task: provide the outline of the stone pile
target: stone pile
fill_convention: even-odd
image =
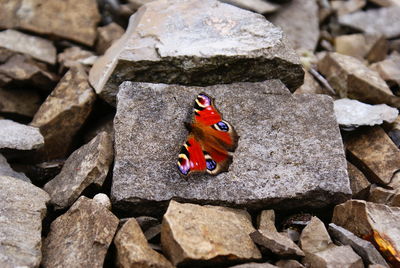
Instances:
[[[0,267],[307,267],[400,267],[400,261],[400,85],[400,0],[291,0],[285,1],[243,0],[79,0],[0,0]],[[192,149],[181,149],[188,136],[187,122],[202,111],[193,111],[195,100],[200,91],[212,97],[215,107],[238,134],[237,144],[227,170],[215,176],[201,171],[184,178],[177,168],[178,155]],[[192,126],[192,135],[213,145],[210,136]],[[204,104],[198,101],[196,110]]]

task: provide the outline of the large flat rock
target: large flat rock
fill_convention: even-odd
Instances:
[[[338,127],[333,111],[333,102],[330,97],[321,95],[292,95],[279,80],[270,80],[262,83],[241,83],[203,87],[189,87],[173,85],[125,82],[121,85],[118,97],[117,113],[114,121],[116,154],[111,195],[115,206],[130,213],[155,212],[172,198],[184,201],[255,208],[274,205],[274,208],[288,208],[309,206],[320,207],[333,203],[341,203],[351,195],[346,167],[346,161]],[[185,180],[180,177],[176,164],[180,149],[187,136],[183,121],[190,121],[195,97],[201,90],[216,99],[216,106],[223,115],[224,119],[232,124],[240,137],[229,171],[216,176],[200,175]]]
[[[281,30],[268,21],[261,15],[213,0],[198,1],[194,0],[185,1],[179,0],[158,0],[144,5],[131,17],[128,28],[123,36],[108,49],[105,55],[96,62],[90,72],[89,79],[96,92],[109,103],[114,104],[119,85],[124,81],[176,84],[204,86],[226,83],[254,81],[263,81],[269,79],[280,79],[293,91],[302,84],[304,74],[297,55],[290,47]]]

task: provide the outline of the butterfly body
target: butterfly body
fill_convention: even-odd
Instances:
[[[222,116],[214,106],[212,98],[204,93],[200,93],[195,100],[194,111],[194,117],[192,122],[184,124],[189,132],[188,138],[183,145],[179,154],[178,165],[178,169],[182,175],[186,177],[190,174],[195,173],[206,172],[213,175],[216,175],[227,170],[232,161],[232,157],[230,153],[236,149],[238,137],[233,127],[227,122],[222,119]]]

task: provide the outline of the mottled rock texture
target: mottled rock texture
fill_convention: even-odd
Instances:
[[[293,91],[303,83],[304,72],[294,51],[288,45],[282,31],[266,20],[263,16],[226,4],[214,0],[192,1],[158,0],[145,5],[138,10],[130,19],[129,26],[124,35],[107,50],[106,54],[97,61],[92,68],[89,76],[90,82],[98,94],[108,102],[114,104],[119,85],[124,81],[134,81],[158,83],[194,85],[209,85],[225,83],[252,81],[263,81],[269,79],[280,79]]]
[[[279,5],[263,0],[219,0],[222,2],[228,3],[236,6],[242,8],[250,10],[261,14],[270,13],[278,10],[279,9]]]
[[[36,112],[40,106],[41,101],[41,97],[38,93],[31,89],[6,89],[0,88],[0,111],[1,113],[21,115],[27,117],[33,117]]]
[[[0,149],[26,150],[30,150],[37,149],[44,145],[44,141],[43,137],[38,128],[18,123],[10,120],[4,119],[0,119]]]
[[[42,221],[46,214],[46,204],[50,198],[46,192],[28,182],[16,178],[5,176],[0,176],[0,267],[8,268],[9,267],[39,267],[42,257],[41,249],[42,245],[41,230],[42,232]]]
[[[276,80],[271,80],[264,83],[241,83],[200,88],[171,85],[126,82],[121,87],[118,99],[117,113],[114,120],[116,156],[113,175],[112,200],[117,208],[133,212],[163,209],[162,205],[172,198],[194,202],[257,208],[273,205],[278,208],[313,206],[320,207],[328,204],[344,202],[350,195],[350,191],[343,148],[338,127],[333,112],[333,103],[331,97],[320,95],[300,95],[292,96],[282,83]],[[180,176],[176,165],[180,149],[187,136],[187,131],[184,126],[184,121],[190,121],[196,96],[202,91],[214,98],[216,106],[223,115],[223,118],[234,126],[240,137],[229,171],[216,176],[206,175],[193,176],[185,180]],[[155,202],[163,202],[154,207],[150,204]]]

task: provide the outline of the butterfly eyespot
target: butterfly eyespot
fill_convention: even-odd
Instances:
[[[217,165],[217,163],[206,153],[205,152],[206,166],[207,170],[212,171],[216,169]]]
[[[184,175],[187,175],[189,173],[190,169],[190,163],[188,157],[184,154],[179,154],[178,162],[177,163],[179,171]]]
[[[199,94],[196,100],[197,105],[204,109],[206,107],[211,105],[211,100],[207,95],[203,94]]]
[[[213,129],[214,128],[217,130],[224,132],[228,132],[229,130],[229,126],[226,122],[222,121],[219,122],[213,125]]]

